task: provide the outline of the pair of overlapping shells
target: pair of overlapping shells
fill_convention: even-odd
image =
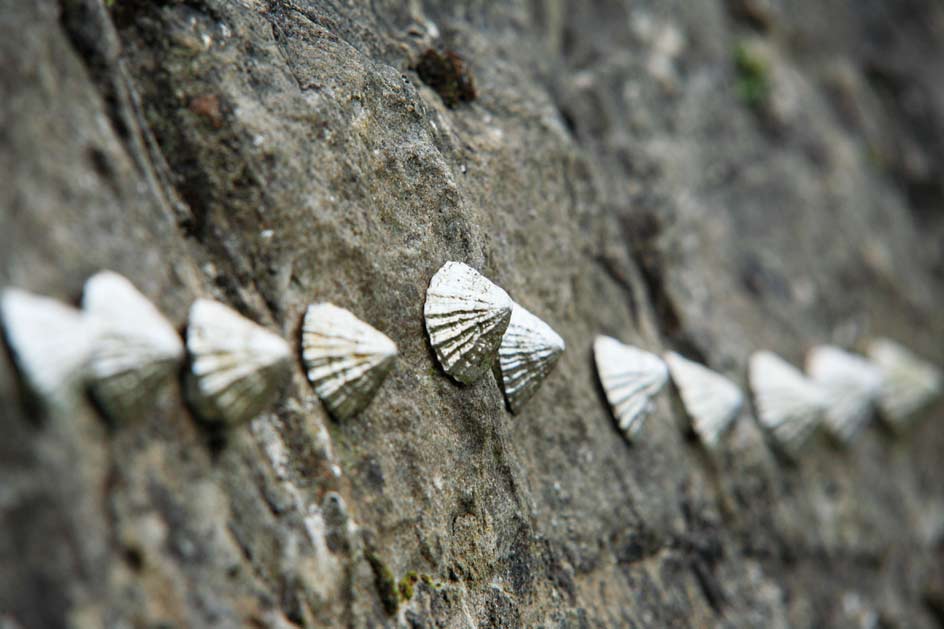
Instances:
[[[58,301],[16,289],[3,290],[0,306],[7,341],[21,374],[36,393],[53,402],[66,402],[70,395],[88,386],[97,402],[109,416],[118,419],[134,417],[147,407],[190,355],[184,394],[198,415],[210,421],[236,425],[254,417],[273,402],[291,374],[292,349],[282,338],[224,305],[209,299],[198,299],[189,310],[185,348],[173,325],[125,278],[107,270],[90,278],[84,286],[81,310]],[[308,308],[303,325],[303,363],[317,393],[335,416],[346,417],[363,409],[392,366],[397,347],[392,341],[344,309],[328,304],[315,304]]]
[[[425,323],[433,350],[444,371],[460,383],[470,384],[478,380],[497,362],[503,390],[509,409],[516,413],[532,397],[554,366],[565,349],[564,340],[546,323],[510,298],[505,291],[467,265],[457,262],[447,262],[434,275],[428,287],[424,309]]]
[[[775,354],[761,350],[751,355],[748,375],[759,423],[788,454],[795,455],[822,422],[839,441],[849,442],[869,419],[875,405],[893,425],[903,425],[919,409],[941,393],[944,380],[940,371],[895,342],[876,338],[867,349],[868,359],[831,346],[816,346],[807,355],[807,376]],[[743,407],[744,397],[738,386],[728,378],[674,352],[667,352],[664,360],[656,355],[602,335],[595,340],[594,353],[599,379],[619,426],[630,439],[635,436],[653,405],[653,400],[672,376],[694,431],[708,447],[716,447]]]
[[[709,445],[716,445],[724,432],[740,411],[743,401],[740,389],[725,377],[674,352],[669,352],[663,357],[623,343],[609,336],[598,336],[594,343],[594,357],[600,382],[619,426],[630,439],[634,438],[653,407],[654,399],[668,382],[670,375],[675,382],[695,432]]]
[[[84,286],[81,310],[53,299],[13,288],[4,290],[0,302],[7,341],[21,374],[37,394],[55,403],[66,402],[72,394],[88,385],[99,402],[106,411],[117,416],[137,413],[176,369],[184,354],[183,345],[176,331],[151,304],[123,276],[103,271],[89,279]]]

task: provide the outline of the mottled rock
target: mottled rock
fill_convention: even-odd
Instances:
[[[941,550],[944,537],[941,402],[897,437],[870,423],[842,453],[813,438],[795,462],[781,461],[746,417],[712,454],[684,437],[682,410],[664,395],[631,446],[621,437],[596,383],[589,346],[599,333],[654,351],[675,351],[742,380],[750,353],[766,348],[799,365],[804,349],[823,342],[853,348],[865,337],[887,336],[944,365],[944,215],[943,7],[933,0],[878,3],[750,0],[428,2],[0,0],[0,283],[74,303],[86,278],[104,267],[124,274],[178,326],[197,295],[217,299],[286,339],[296,339],[305,307],[315,299],[343,304],[380,330],[393,331],[401,356],[383,387],[384,400],[344,423],[329,418],[296,362],[283,400],[244,427],[222,432],[193,420],[175,391],[161,396],[134,421],[108,426],[85,400],[41,415],[27,404],[8,356],[0,364],[0,624],[7,626],[355,626],[460,627],[883,626],[934,627],[941,617]],[[490,376],[459,388],[438,368],[423,327],[423,298],[431,275],[449,259],[471,265],[552,323],[569,347],[539,392],[513,420]],[[416,67],[427,49],[458,55],[446,83],[426,84]],[[474,77],[474,101],[453,92],[464,76]],[[411,598],[398,585],[417,575]]]

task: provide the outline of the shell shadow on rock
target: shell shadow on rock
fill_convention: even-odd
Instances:
[[[367,406],[392,368],[398,352],[396,344],[389,338],[345,309],[326,303],[310,304],[303,321],[301,341],[303,365],[316,393],[335,418],[344,419],[357,414]]]
[[[889,339],[879,338],[871,340],[865,354],[882,372],[883,382],[878,398],[878,403],[882,416],[892,427],[901,428],[924,407],[940,396],[944,390],[944,373],[936,366],[924,360],[903,346]]]
[[[507,330],[504,334],[498,351],[500,378],[508,407],[513,413],[517,413],[521,408],[535,393],[557,362],[565,349],[565,342],[548,324],[515,302]]]
[[[101,329],[96,320],[73,307],[52,298],[36,295],[20,289],[10,288],[3,290],[0,296],[0,314],[3,322],[5,338],[12,357],[23,381],[43,404],[66,405],[81,391],[88,379],[88,369]]]
[[[864,358],[836,347],[823,345],[812,348],[807,355],[806,366],[807,374],[823,388],[826,396],[825,423],[834,437],[841,443],[849,443],[873,415],[873,406],[878,400],[883,384],[883,377],[880,369]]]
[[[240,424],[251,419],[274,402],[290,376],[291,362],[291,349],[282,338],[218,302],[200,298],[191,306],[187,329],[187,348],[190,358],[190,372],[187,379],[187,397],[197,414],[205,420],[230,425]]]
[[[84,310],[101,322],[102,328],[90,364],[91,389],[96,400],[111,418],[130,419],[142,413],[176,372],[184,356],[183,344],[176,330],[147,298],[138,291],[129,280],[116,273],[103,271],[90,278],[84,286],[82,305]]]
[[[593,349],[595,365],[600,383],[618,425],[630,442],[640,430],[646,417],[653,409],[653,398],[662,390],[668,379],[668,372],[665,362],[657,355],[623,343],[609,336],[600,335],[595,338]]]
[[[447,262],[434,275],[427,290],[424,312],[425,323],[432,347],[444,371],[460,383],[471,385],[487,372],[494,361],[511,318],[513,302],[505,291],[465,264],[457,262]]]
[[[666,352],[665,357],[669,370],[691,422],[691,427],[705,445],[714,448],[719,444],[723,435],[732,424],[739,414],[743,405],[744,396],[740,388],[726,377],[698,363],[685,358],[674,352]]]
[[[774,353],[760,350],[752,355],[749,362],[749,381],[754,401],[758,422],[782,450],[794,458],[822,422],[827,402],[825,391],[815,382],[807,377],[799,370]]]

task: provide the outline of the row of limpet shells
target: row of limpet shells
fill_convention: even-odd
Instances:
[[[281,338],[220,303],[200,298],[189,310],[185,349],[174,327],[126,278],[106,270],[89,279],[83,291],[82,310],[16,289],[4,290],[0,304],[7,340],[21,373],[37,392],[52,401],[86,383],[106,413],[121,418],[139,414],[189,353],[186,396],[197,413],[205,419],[234,425],[252,418],[273,402],[290,374],[291,349]],[[869,360],[834,347],[820,346],[808,353],[807,376],[776,355],[762,350],[751,357],[748,374],[759,422],[787,452],[796,453],[821,422],[840,440],[849,442],[872,415],[875,404],[889,421],[900,425],[942,391],[942,372],[891,340],[877,339],[868,347]],[[460,383],[472,384],[496,364],[508,407],[516,413],[534,394],[565,350],[565,342],[550,326],[512,300],[505,291],[465,264],[448,261],[431,279],[423,313],[432,348],[444,371]],[[619,426],[630,440],[637,434],[655,398],[670,378],[674,381],[695,433],[710,447],[717,446],[744,406],[744,394],[731,380],[672,351],[663,357],[600,335],[593,345],[599,379]],[[312,386],[331,414],[342,420],[365,409],[393,366],[398,346],[389,338],[345,309],[326,303],[309,305],[302,326],[302,362]]]
[[[216,301],[199,298],[190,308],[186,330],[186,347],[172,325],[130,281],[114,272],[103,271],[90,278],[84,285],[81,310],[58,301],[13,288],[3,290],[0,306],[6,340],[24,380],[48,402],[62,402],[86,386],[103,410],[117,420],[134,417],[146,408],[189,356],[184,395],[196,413],[205,420],[233,425],[250,420],[274,402],[290,375],[292,351],[284,339]],[[516,411],[532,396],[565,347],[562,339],[548,325],[509,299],[507,294],[466,265],[448,262],[433,278],[426,301],[427,327],[437,356],[447,373],[463,384],[476,381],[497,360],[509,409]],[[344,309],[327,302],[309,305],[301,327],[301,359],[310,382],[330,413],[340,420],[363,411],[393,367],[398,351],[393,340]]]
[[[786,454],[795,456],[819,426],[823,425],[836,440],[844,444],[850,442],[878,411],[894,427],[902,428],[922,408],[941,395],[944,384],[944,373],[894,341],[878,337],[869,343],[864,357],[834,346],[822,345],[811,348],[806,357],[806,374],[772,352],[759,350],[749,358],[748,375],[756,416],[761,426]],[[672,351],[663,357],[600,335],[594,343],[594,356],[601,384],[618,424],[630,440],[636,436],[656,397],[671,377],[690,421],[691,428],[708,447],[716,447],[741,413],[745,398],[740,388],[728,378]]]

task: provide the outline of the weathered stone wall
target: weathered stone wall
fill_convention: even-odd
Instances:
[[[774,457],[747,410],[718,454],[709,454],[685,435],[679,404],[664,393],[635,445],[625,443],[600,397],[589,348],[600,331],[653,350],[675,348],[743,382],[748,354],[767,347],[798,363],[807,347],[823,340],[852,345],[872,334],[891,336],[944,364],[944,82],[944,6],[934,0],[527,1],[159,0],[0,0],[0,283],[72,300],[89,274],[106,267],[125,273],[180,326],[196,296],[217,297],[296,343],[302,311],[314,299],[341,304],[395,339],[402,351],[397,367],[365,414],[341,424],[329,419],[297,366],[291,388],[273,412],[227,434],[210,431],[194,420],[174,390],[138,422],[109,426],[88,406],[42,416],[23,407],[10,361],[0,361],[0,625],[15,627],[383,626],[448,627],[935,627],[944,624],[944,405],[899,437],[875,424],[845,451],[820,438],[796,466]],[[451,258],[476,266],[561,333],[569,347],[556,370],[520,416],[509,416],[493,378],[458,387],[437,368],[422,327],[423,292],[434,270]],[[410,69],[431,45],[458,51],[474,75],[478,99],[450,107]]]

